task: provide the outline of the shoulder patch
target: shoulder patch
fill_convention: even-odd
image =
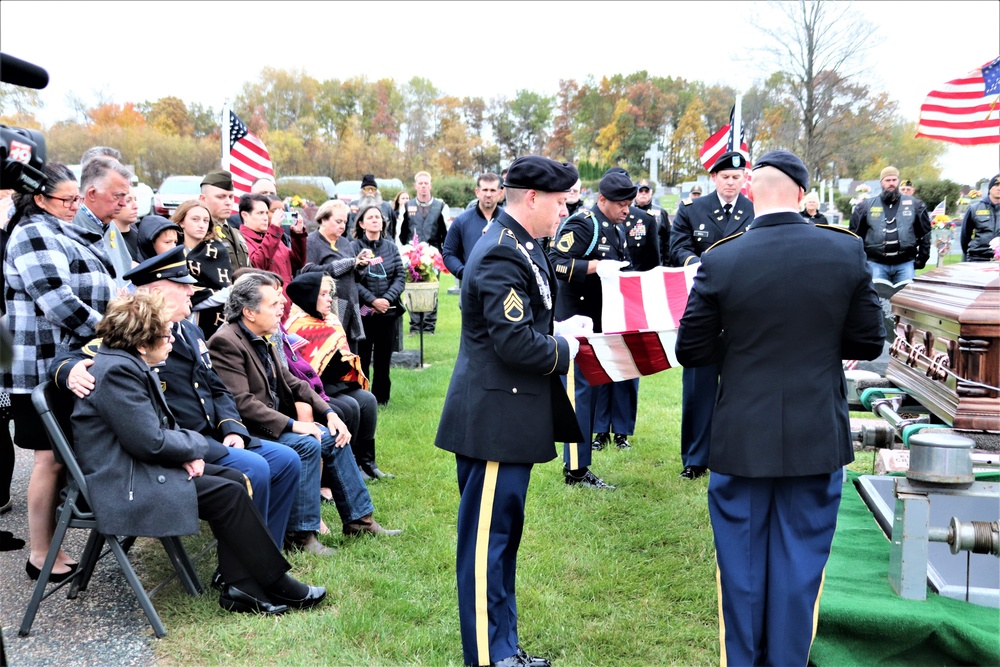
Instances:
[[[831,230],[850,235],[856,238],[860,238],[858,235],[846,228],[834,225],[824,224],[817,224],[813,227]]]
[[[102,339],[100,338],[95,338],[85,344],[82,348],[82,352],[88,357],[93,358],[97,353],[101,345]]]
[[[556,249],[562,252],[568,252],[572,247],[575,241],[574,233],[571,231],[566,231],[560,238],[556,245]]]
[[[681,202],[684,206],[688,206],[692,204],[694,199],[690,198],[686,198]]]
[[[705,252],[707,252],[718,246],[741,236],[745,232],[740,232],[724,238],[718,241],[709,247]]]
[[[504,302],[504,314],[507,319],[512,322],[518,322],[523,319],[524,311],[523,301],[512,287]]]

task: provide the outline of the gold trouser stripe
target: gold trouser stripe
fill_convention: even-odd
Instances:
[[[475,555],[475,577],[476,637],[478,657],[478,663],[484,665],[491,663],[489,651],[489,627],[487,579],[489,540],[499,466],[499,462],[487,461],[484,476],[477,533]]]
[[[248,494],[253,499],[253,490],[251,482],[248,476],[245,474],[243,475]]]
[[[567,392],[572,406],[576,411],[575,396],[575,362],[571,361],[567,374]],[[571,471],[579,469],[579,449],[580,443],[568,443],[569,458],[568,467]],[[584,434],[585,438],[588,435]]]
[[[716,575],[718,604],[719,626],[720,656],[720,667],[726,667],[727,663],[727,659],[725,637],[725,624],[723,610],[723,595],[721,585],[721,573],[717,564]]]
[[[817,634],[818,620],[820,600],[825,580],[825,566],[821,573],[821,580],[814,606],[813,613],[812,634],[810,644],[810,648],[813,641],[814,641]]]

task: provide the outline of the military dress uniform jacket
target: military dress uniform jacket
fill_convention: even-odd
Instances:
[[[435,442],[438,447],[467,457],[503,463],[543,463],[556,457],[555,441],[579,441],[580,437],[571,403],[559,379],[570,367],[569,347],[565,339],[553,336],[553,301],[558,287],[541,245],[504,211],[473,249],[464,274],[461,297],[463,321],[460,347]]]
[[[297,378],[277,358],[274,346],[269,345],[269,353],[276,378],[278,405],[274,403],[264,367],[247,333],[240,324],[231,322],[222,326],[209,340],[208,345],[213,366],[234,399],[237,409],[249,431],[268,440],[276,441],[296,415],[295,401],[307,403],[312,407],[314,418],[318,420],[331,410],[329,405],[305,382]]]
[[[660,266],[659,233],[662,224],[667,224],[669,229],[669,222],[664,223],[660,221],[666,220],[667,214],[662,208],[649,205],[645,208],[634,206],[630,207],[628,217],[623,224],[629,254],[633,269],[639,271],[646,271]]]
[[[72,418],[74,442],[87,444],[74,449],[88,484],[91,503],[101,532],[120,535],[158,537],[193,534],[199,530],[197,490],[182,465],[186,462],[205,458],[209,448],[205,438],[197,432],[178,428],[159,388],[159,381],[147,364],[129,352],[104,348],[98,352],[89,370],[95,379],[95,389],[85,399],[77,399]]]
[[[874,359],[881,353],[884,341],[881,310],[872,284],[861,239],[839,228],[810,225],[796,212],[781,212],[758,217],[746,233],[717,245],[703,254],[677,337],[677,360],[686,367],[720,363],[720,380],[712,423],[710,465],[713,472],[744,477],[784,477],[829,474],[853,460],[843,359]]]
[[[670,232],[670,266],[682,267],[698,260],[703,252],[718,241],[739,232],[745,231],[754,220],[754,210],[752,202],[740,193],[734,201],[729,222],[726,223],[724,209],[717,194],[713,192],[700,198],[682,200]]]
[[[600,277],[595,273],[587,275],[587,268],[590,260],[614,260],[630,262],[624,226],[616,224],[607,219],[596,205],[589,209],[584,209],[567,219],[560,227],[549,250],[549,257],[555,269],[556,278],[566,283],[565,288],[561,290],[556,301],[555,319],[560,321],[575,315],[583,315],[592,318],[595,332],[601,332],[602,296]],[[621,270],[629,270],[628,265]]]

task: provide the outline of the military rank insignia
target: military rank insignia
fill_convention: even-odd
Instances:
[[[504,314],[507,319],[512,322],[518,322],[522,320],[524,316],[524,309],[523,302],[519,295],[511,288],[510,292],[504,301]]]
[[[555,248],[561,252],[569,252],[575,241],[573,231],[568,231],[562,235]]]

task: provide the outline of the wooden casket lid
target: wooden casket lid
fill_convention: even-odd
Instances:
[[[962,325],[985,325],[1000,326],[1000,262],[966,262],[937,268],[919,276],[890,299],[895,311],[897,307],[909,309],[951,319]]]

